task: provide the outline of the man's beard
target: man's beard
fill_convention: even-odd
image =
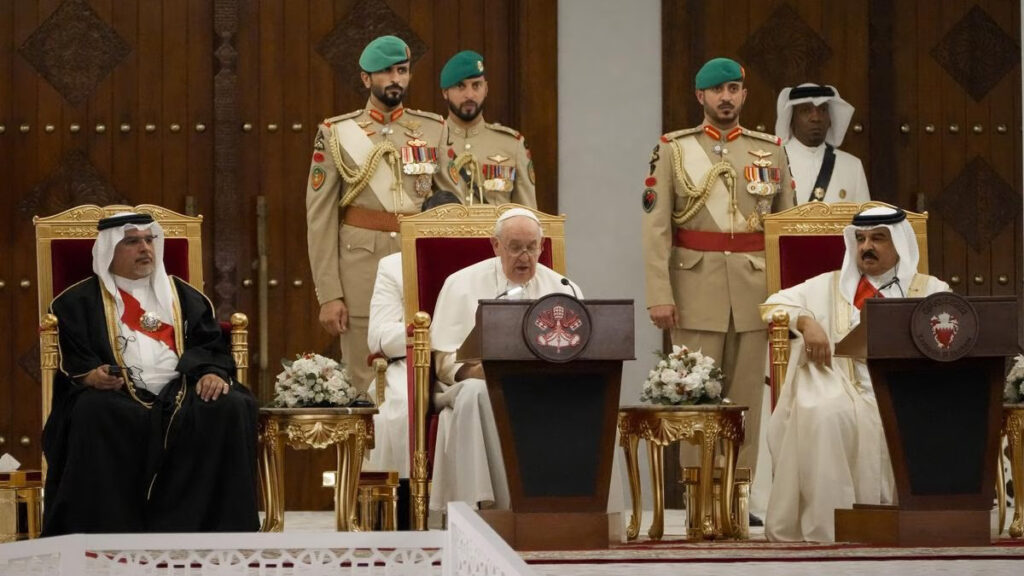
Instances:
[[[711,119],[714,123],[722,125],[729,125],[738,121],[740,111],[742,107],[734,105],[732,108],[727,111],[723,111],[718,108],[714,108],[707,106],[704,107],[706,116]],[[723,116],[723,113],[730,115],[728,116]]]
[[[470,112],[464,112],[461,110],[461,106],[457,107],[449,101],[449,106],[450,112],[456,116],[461,120],[468,123],[474,121],[481,113],[483,108],[483,104],[477,104],[472,101],[465,101],[462,105],[464,106],[469,103],[473,103],[475,105]]]
[[[402,87],[396,84],[391,84],[391,85],[379,88],[374,86],[371,93],[383,104],[391,109],[402,103],[404,97],[405,91]],[[387,92],[392,89],[397,89],[398,91],[396,95],[392,95]]]

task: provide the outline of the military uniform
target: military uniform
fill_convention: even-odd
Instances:
[[[418,213],[424,198],[431,193],[438,168],[438,149],[443,123],[441,115],[400,107],[388,112],[377,110],[368,102],[365,109],[325,120],[320,126],[315,140],[306,197],[309,255],[319,304],[344,297],[349,313],[348,330],[341,335],[342,356],[358,389],[365,391],[372,377],[366,364],[369,305],[379,259],[401,250],[396,214]],[[376,169],[370,174],[369,164],[376,164]]]
[[[439,187],[453,192],[466,204],[484,202],[494,204],[513,202],[533,208],[537,207],[534,173],[529,151],[521,134],[513,129],[494,123],[487,123],[481,120],[466,130],[450,119],[446,121],[441,140],[440,152],[444,157],[438,181]]]
[[[794,187],[784,150],[776,137],[738,127],[724,134],[708,123],[698,127],[665,134],[653,151],[643,194],[643,240],[645,256],[647,306],[673,305],[677,308],[676,327],[671,334],[673,344],[684,345],[712,356],[725,373],[724,394],[750,409],[746,417],[746,439],[740,452],[739,466],[755,468],[767,343],[767,331],[759,315],[758,306],[767,296],[762,215],[795,206]]]
[[[480,112],[486,98],[487,88],[483,55],[471,50],[463,50],[452,56],[441,70],[439,84],[450,107],[476,101],[477,107],[474,115],[452,117],[454,112],[449,113],[441,139],[442,169],[437,182],[440,187],[453,193],[465,204],[480,203],[500,204],[512,202],[533,208],[537,206],[533,165],[523,137],[518,131],[500,125],[485,123]]]

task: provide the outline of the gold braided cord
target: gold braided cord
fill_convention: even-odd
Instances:
[[[479,194],[481,203],[484,202],[482,186],[483,179],[480,166],[474,154],[470,152],[464,152],[455,158],[453,163],[456,175],[460,175],[463,168],[468,166],[470,171],[470,180],[468,184],[468,204],[473,206],[474,200],[474,189]]]
[[[396,210],[402,203],[402,180],[400,156],[398,151],[389,140],[383,140],[372,147],[366,162],[361,167],[351,168],[345,164],[341,149],[340,143],[333,128],[328,143],[328,147],[333,159],[344,182],[348,185],[348,189],[339,202],[339,207],[347,207],[368,185],[382,158],[386,160],[393,173],[393,183],[392,190],[394,197]]]
[[[732,165],[723,159],[712,166],[701,179],[699,185],[695,185],[682,165],[682,152],[677,141],[672,141],[672,165],[677,183],[682,189],[686,191],[687,199],[686,205],[682,211],[673,211],[672,218],[676,226],[681,226],[691,219],[703,208],[706,203],[716,179],[722,177],[731,200],[731,209],[736,210],[735,190],[736,172]]]

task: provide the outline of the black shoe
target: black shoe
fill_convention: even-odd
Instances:
[[[763,527],[763,523],[762,519],[756,516],[749,512],[748,516],[749,526],[752,527]]]

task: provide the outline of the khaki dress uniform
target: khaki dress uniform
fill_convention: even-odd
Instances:
[[[767,350],[767,333],[757,306],[767,298],[762,216],[795,206],[794,187],[785,152],[777,137],[737,127],[725,135],[709,124],[664,135],[653,151],[643,194],[643,240],[645,256],[647,306],[676,305],[676,326],[671,335],[673,345],[684,345],[714,358],[725,374],[722,393],[736,403],[750,407],[745,420],[746,439],[740,451],[738,465],[755,469]]]
[[[453,192],[466,204],[481,202],[481,193],[484,203],[499,204],[511,202],[533,208],[537,207],[533,164],[523,136],[515,130],[496,123],[487,123],[482,120],[468,129],[464,129],[451,121],[446,121],[442,134],[440,152],[444,156],[438,182],[440,188]]]
[[[349,313],[348,330],[341,335],[342,357],[358,390],[365,392],[373,375],[366,363],[369,354],[367,339],[369,304],[380,258],[401,250],[397,214],[417,214],[425,197],[431,193],[438,168],[437,158],[443,118],[435,114],[401,107],[389,112],[380,112],[368,102],[365,109],[328,119],[321,123],[315,140],[306,195],[307,236],[310,261],[319,304],[344,297]]]

